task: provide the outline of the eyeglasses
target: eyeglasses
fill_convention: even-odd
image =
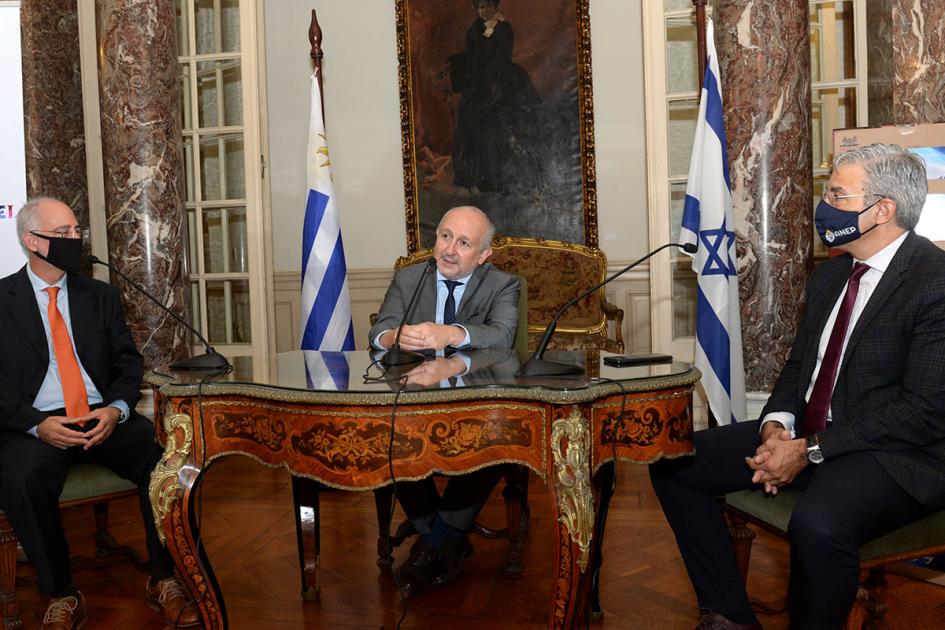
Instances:
[[[72,228],[70,227],[65,227],[52,230],[32,230],[33,233],[42,233],[51,234],[59,238],[74,238],[89,239],[89,228],[77,227]]]
[[[883,194],[869,193],[849,194],[841,195],[835,195],[832,191],[825,189],[822,195],[823,200],[832,205],[836,206],[838,202],[851,198],[862,197],[877,197],[881,199],[887,197]]]

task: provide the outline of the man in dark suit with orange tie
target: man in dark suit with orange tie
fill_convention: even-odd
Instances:
[[[148,493],[150,474],[161,456],[150,421],[135,412],[143,373],[142,361],[125,321],[117,290],[110,285],[78,275],[84,233],[70,208],[56,199],[40,198],[27,202],[17,215],[17,232],[29,261],[21,270],[0,280],[0,407],[0,487],[2,506],[37,573],[38,590],[51,597],[42,628],[52,630],[69,630],[83,626],[87,620],[86,601],[73,582],[67,545],[57,503],[69,468],[78,463],[99,463],[138,485],[148,548],[150,577],[145,593],[150,606],[163,612],[166,623],[184,627],[199,625],[200,617],[174,576],[174,561],[158,539]]]
[[[928,185],[923,159],[896,145],[871,145],[839,154],[814,220],[824,242],[846,253],[818,264],[808,281],[805,310],[789,357],[758,420],[695,433],[695,457],[657,463],[650,468],[654,487],[679,545],[702,612],[698,629],[759,628],[738,570],[718,495],[752,487],[772,494],[785,487],[802,492],[790,520],[791,563],[789,605],[792,629],[840,628],[853,605],[858,585],[859,547],[866,542],[945,507],[945,252],[914,232],[925,200]]]

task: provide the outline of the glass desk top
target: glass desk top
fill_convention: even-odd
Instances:
[[[254,380],[251,374],[237,370],[224,374],[202,371],[175,371],[165,367],[155,369],[147,377],[148,382],[158,387],[189,388],[200,384],[215,387],[236,385],[301,392],[381,394],[392,394],[403,388],[402,392],[433,392],[445,390],[522,389],[541,389],[547,391],[574,392],[619,380],[627,390],[650,389],[645,384],[652,381],[679,381],[680,385],[696,382],[700,373],[688,363],[675,362],[617,367],[604,366],[602,359],[610,353],[596,351],[546,352],[545,359],[584,367],[584,373],[573,376],[517,376],[521,364],[529,355],[520,356],[511,350],[477,350],[453,353],[444,357],[431,357],[418,365],[407,368],[394,367],[387,369],[379,362],[380,354],[368,351],[324,352],[298,350],[277,354],[276,370],[267,381]]]

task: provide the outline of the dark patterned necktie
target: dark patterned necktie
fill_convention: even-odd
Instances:
[[[818,375],[801,423],[801,436],[811,435],[823,430],[826,426],[827,417],[844,341],[851,317],[853,307],[859,288],[860,278],[870,267],[863,263],[855,263],[823,357]]]
[[[443,320],[443,324],[448,325],[456,323],[456,303],[454,295],[454,289],[463,283],[458,281],[448,280],[444,280],[445,283],[448,290],[448,296],[444,305]]]

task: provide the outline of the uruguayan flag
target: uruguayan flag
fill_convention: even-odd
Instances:
[[[693,269],[698,275],[698,285],[695,364],[703,374],[702,381],[712,413],[721,425],[744,420],[746,416],[745,390],[739,307],[734,222],[720,86],[718,60],[714,45],[712,20],[707,23],[707,49],[708,57],[690,165],[682,222],[680,242],[698,244],[698,250],[693,256]]]
[[[325,391],[347,391],[349,387],[350,375],[350,367],[347,354],[343,352],[323,351],[324,352],[303,351],[305,367],[306,383],[309,389]]]
[[[329,157],[321,108],[321,96],[315,74],[311,78],[311,110],[307,162],[307,175],[308,191],[302,237],[301,349],[331,351],[355,350],[350,302],[345,260],[337,210],[334,197]]]

